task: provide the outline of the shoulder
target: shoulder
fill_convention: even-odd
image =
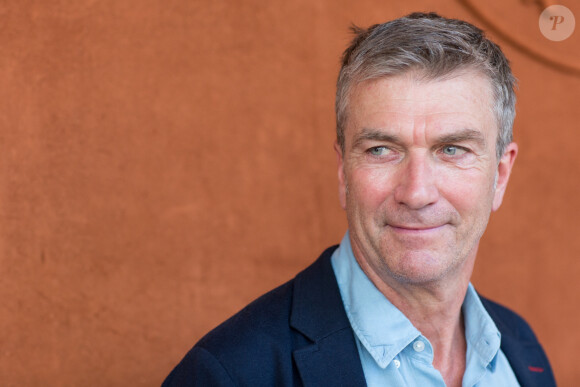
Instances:
[[[310,345],[312,339],[292,326],[292,318],[303,322],[295,316],[308,320],[308,325],[325,325],[317,323],[322,320],[319,315],[326,308],[314,308],[312,298],[332,299],[333,287],[327,283],[333,278],[330,257],[335,246],[328,249],[312,264],[293,279],[261,296],[204,336],[187,354],[166,379],[164,386],[177,386],[210,385],[215,386],[242,385],[262,386],[285,385],[295,377],[292,358],[294,349]],[[310,305],[305,311],[300,305]],[[329,292],[331,296],[323,294]]]
[[[294,279],[268,292],[252,302],[213,330],[200,340],[196,346],[202,347],[212,351],[220,352],[236,350],[247,350],[260,351],[265,344],[266,339],[282,341],[282,331],[287,330],[294,285]]]
[[[294,279],[258,298],[203,337],[187,354],[168,377],[162,386],[184,386],[205,385],[226,386],[252,382],[256,386],[262,386],[268,380],[275,380],[277,375],[267,375],[274,370],[280,371],[280,367],[275,367],[273,363],[290,364],[292,338],[288,323],[290,311]],[[260,363],[260,367],[250,366]],[[291,367],[287,372],[292,373]]]

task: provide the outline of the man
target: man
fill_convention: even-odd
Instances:
[[[514,80],[507,60],[497,45],[487,39],[479,29],[467,23],[430,14],[412,15],[360,31],[345,52],[338,80],[336,104],[339,195],[342,207],[346,210],[349,229],[339,247],[328,248],[315,263],[286,284],[261,297],[203,338],[166,379],[165,386],[422,386],[555,386],[555,381],[546,356],[528,325],[513,312],[479,296],[469,282],[475,261],[478,245],[492,211],[499,209],[518,149],[511,139],[515,105]]]

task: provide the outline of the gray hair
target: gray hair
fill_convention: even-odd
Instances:
[[[515,103],[516,99],[514,89],[516,81],[510,69],[509,62],[499,47],[485,36],[483,31],[467,22],[442,17],[434,13],[413,13],[407,16],[382,24],[373,25],[366,30],[353,26],[355,37],[343,54],[341,70],[338,77],[335,107],[336,111],[337,140],[344,153],[344,131],[347,119],[349,94],[354,85],[369,80],[390,76],[401,75],[410,71],[416,71],[426,80],[440,79],[462,70],[475,70],[480,72],[490,80],[493,98],[493,108],[499,131],[496,144],[498,162],[504,152],[506,147],[512,140],[512,128],[515,115]]]

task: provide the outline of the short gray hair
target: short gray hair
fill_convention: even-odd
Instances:
[[[421,76],[428,80],[441,79],[457,71],[473,69],[480,72],[490,80],[493,98],[493,108],[499,130],[496,146],[498,162],[504,152],[506,147],[512,140],[512,128],[515,115],[515,91],[516,80],[512,74],[508,61],[498,45],[487,38],[482,30],[464,21],[445,18],[433,13],[413,13],[404,17],[382,24],[373,25],[366,30],[353,26],[355,37],[342,56],[342,64],[338,78],[335,107],[336,111],[337,141],[344,152],[344,136],[350,92],[354,85],[369,80],[390,76],[401,75],[410,71],[418,71]]]

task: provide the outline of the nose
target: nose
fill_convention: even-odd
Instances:
[[[401,165],[401,169],[398,174],[398,180],[394,192],[394,198],[397,203],[407,206],[410,209],[417,210],[428,206],[435,203],[439,197],[439,191],[436,185],[435,169],[428,155],[419,154],[410,155]]]

